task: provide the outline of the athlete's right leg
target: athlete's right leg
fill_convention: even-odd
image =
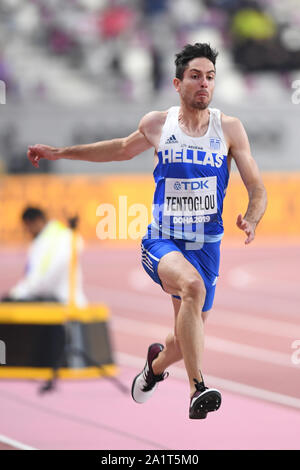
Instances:
[[[202,316],[203,312],[207,308],[206,297],[206,290],[203,279],[191,263],[180,252],[171,252],[162,257],[158,265],[158,274],[164,290],[171,294],[179,295],[181,299],[180,307],[177,315],[175,335],[178,339],[190,385],[190,398],[189,417],[192,419],[205,419],[208,412],[215,411],[220,407],[221,401],[221,393],[217,390],[206,387],[204,383],[201,371],[201,367],[204,344],[204,324]]]
[[[158,265],[158,274],[163,287],[166,292],[181,296],[181,302],[176,321],[176,333],[184,361],[190,385],[190,393],[192,396],[195,391],[195,380],[202,383],[201,366],[204,344],[204,333],[202,315],[202,309],[205,299],[206,291],[203,279],[191,263],[180,253],[180,252],[174,251],[168,253],[162,257]]]
[[[142,239],[142,262],[143,266],[152,279],[163,287],[166,292],[178,296],[180,301],[173,301],[175,314],[175,325],[174,334],[167,335],[166,348],[158,342],[149,346],[146,364],[143,370],[134,380],[132,388],[132,397],[141,404],[151,396],[159,381],[164,380],[167,373],[162,371],[167,367],[183,357],[190,384],[191,398],[190,402],[189,415],[191,419],[205,419],[207,412],[217,410],[221,403],[221,396],[218,390],[205,387],[201,371],[201,364],[204,342],[204,332],[203,323],[213,302],[215,281],[205,277],[203,270],[207,261],[205,255],[202,265],[196,260],[197,269],[182,253],[175,241],[165,239],[153,240]],[[208,291],[204,285],[208,285]]]
[[[177,317],[181,306],[181,299],[175,298],[173,296],[171,297],[172,301],[174,310],[174,321],[175,323],[174,328],[174,332],[170,332],[166,338],[165,343],[165,347],[159,354],[152,364],[152,367],[155,374],[160,374],[164,372],[169,366],[179,361],[183,358],[179,342],[177,337],[176,328]],[[209,311],[204,311],[206,312],[202,312],[202,319],[204,323],[208,316]]]

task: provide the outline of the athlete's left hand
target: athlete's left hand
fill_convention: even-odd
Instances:
[[[240,214],[239,214],[237,218],[236,224],[238,228],[239,228],[245,232],[247,236],[247,239],[245,240],[245,244],[249,244],[250,243],[254,240],[255,236],[255,232],[256,224],[252,222],[250,222],[246,219]]]

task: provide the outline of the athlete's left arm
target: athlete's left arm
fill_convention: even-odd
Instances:
[[[261,219],[266,209],[267,203],[267,193],[260,173],[257,165],[252,155],[248,138],[243,125],[239,119],[226,117],[224,120],[224,130],[229,143],[229,154],[235,161],[244,184],[248,192],[249,201],[245,215],[239,214],[236,223],[239,228],[245,232],[247,236],[245,244],[249,244],[255,237],[255,230],[257,225]]]

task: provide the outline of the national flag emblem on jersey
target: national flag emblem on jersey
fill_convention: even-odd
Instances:
[[[221,142],[219,138],[210,138],[210,149],[215,150],[219,150],[220,148],[220,144]]]

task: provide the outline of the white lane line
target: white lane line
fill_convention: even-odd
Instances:
[[[251,359],[257,361],[291,368],[295,369],[295,365],[291,362],[291,354],[286,354],[262,348],[255,347],[212,336],[205,335],[205,348],[216,352],[220,352],[223,354],[228,354],[242,358]],[[164,339],[171,330],[170,328],[157,324],[135,320],[117,316],[114,315],[111,322],[114,329],[118,331],[138,335],[142,335],[157,340]]]
[[[251,386],[237,382],[209,375],[205,375],[205,379],[206,383],[227,391],[253,398],[264,400],[273,403],[300,409],[300,399],[286,395],[281,394],[267,390]],[[116,356],[118,363],[123,366],[133,367],[139,369],[144,368],[145,358],[143,358],[119,352]],[[175,378],[187,380],[186,370],[172,365],[168,370],[170,371],[170,375]]]
[[[205,336],[205,347],[216,352],[225,353],[241,358],[241,357],[258,361],[286,367],[290,367],[295,369],[295,365],[291,362],[291,354],[286,354],[279,352],[262,348],[251,346],[244,344],[222,339],[217,337],[209,336]]]
[[[288,322],[250,316],[223,310],[215,309],[209,317],[208,322],[211,324],[223,326],[227,326],[238,329],[283,337],[294,339],[300,336],[300,324],[292,323]]]
[[[20,450],[37,450],[37,449],[24,444],[16,440],[15,440],[3,435],[0,435],[0,442],[4,444],[6,444]]]
[[[208,321],[211,324],[229,326],[236,329],[240,329],[271,335],[276,335],[280,337],[285,337],[295,339],[300,337],[300,323],[295,323],[269,319],[260,317],[256,314],[251,315],[214,308],[210,313]],[[154,316],[167,316],[172,320],[173,311],[170,298],[167,295],[159,297],[136,293],[131,291],[106,287],[95,286],[95,290],[99,296],[113,308],[124,308],[140,313],[145,312],[150,313]]]

